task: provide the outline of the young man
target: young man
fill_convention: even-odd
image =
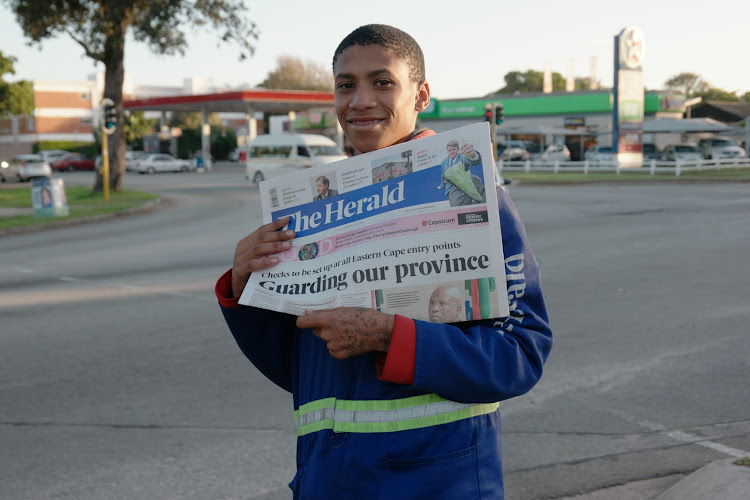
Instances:
[[[226,320],[241,350],[267,378],[293,394],[297,436],[297,474],[290,485],[296,498],[342,499],[411,498],[503,499],[499,401],[525,393],[538,381],[552,341],[539,281],[539,269],[513,205],[500,189],[500,214],[512,316],[498,320],[443,324],[418,321],[362,308],[335,308],[298,317],[236,304],[250,274],[278,264],[276,254],[289,248],[295,232],[283,230],[285,219],[263,225],[237,244],[233,267],[217,282],[216,291]],[[358,28],[342,41],[333,57],[336,113],[347,137],[357,152],[367,152],[435,133],[427,130],[415,130],[417,114],[428,106],[430,91],[425,78],[423,56],[418,44],[407,34],[390,26],[370,25]]]

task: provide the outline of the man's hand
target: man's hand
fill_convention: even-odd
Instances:
[[[476,153],[476,152],[472,144],[468,142],[464,142],[461,146],[460,151],[462,155],[466,158],[471,159],[475,159]]]
[[[255,231],[238,242],[235,252],[232,273],[232,289],[233,297],[237,297],[242,293],[251,273],[257,271],[271,267],[277,264],[279,260],[274,255],[291,248],[292,244],[290,240],[294,238],[295,232],[290,230],[278,231],[288,223],[289,218],[282,218],[268,224],[261,226]]]
[[[340,307],[332,309],[315,311],[306,311],[304,316],[298,317],[296,324],[298,328],[311,328],[314,334],[326,342],[330,354],[337,359],[345,359],[370,352],[387,352],[395,322],[395,317],[372,309],[355,307]]]

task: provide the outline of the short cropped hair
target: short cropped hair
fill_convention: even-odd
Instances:
[[[446,145],[446,149],[448,149],[453,146],[454,147],[458,148],[459,146],[459,144],[457,140],[450,140]]]
[[[345,50],[354,45],[365,46],[375,44],[392,51],[404,60],[409,68],[409,75],[412,82],[417,83],[426,81],[424,56],[421,48],[414,38],[402,30],[388,25],[376,24],[371,24],[357,28],[341,41],[334,54],[333,63],[334,73],[337,59]]]
[[[316,181],[321,181],[325,186],[329,186],[329,180],[328,178],[324,176],[321,176],[317,178]]]

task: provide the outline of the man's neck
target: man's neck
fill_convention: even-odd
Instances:
[[[401,143],[410,141],[419,135],[429,130],[428,128],[424,127],[415,128],[415,130],[404,138],[398,141],[393,144],[389,145],[390,146]],[[358,150],[354,149],[354,157],[363,153]]]

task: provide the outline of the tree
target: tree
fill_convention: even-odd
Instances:
[[[144,111],[136,111],[125,114],[123,127],[126,143],[137,149],[142,149],[144,136],[152,132],[156,128],[158,120],[154,119],[148,119],[144,117]]]
[[[704,101],[712,100],[725,101],[739,101],[740,97],[736,93],[712,86],[699,75],[694,73],[684,72],[676,75],[667,80],[665,84],[668,90],[676,90],[682,92],[688,97],[702,97]]]
[[[684,72],[673,76],[664,83],[668,90],[679,91],[689,97],[694,96],[696,92],[707,90],[708,84],[704,81],[700,75],[688,72]]]
[[[298,57],[287,55],[283,55],[278,58],[277,63],[277,68],[269,73],[264,81],[258,87],[269,89],[300,90],[308,90],[333,91],[333,79],[330,70],[326,67],[313,61],[303,61]]]
[[[242,0],[60,0],[50,1],[28,0],[3,0],[13,10],[26,37],[33,43],[41,45],[44,40],[65,33],[82,47],[86,55],[95,61],[103,63],[105,70],[104,97],[114,100],[118,115],[117,131],[109,137],[111,176],[111,189],[121,189],[125,168],[125,144],[123,126],[122,90],[124,75],[124,55],[126,35],[129,29],[137,41],[146,43],[155,52],[168,55],[183,54],[187,43],[184,32],[191,27],[210,26],[221,33],[221,42],[236,42],[240,48],[240,60],[255,52],[252,40],[257,40],[258,34],[255,24],[245,19],[246,8]],[[98,173],[94,190],[102,190],[102,177]]]
[[[739,101],[740,98],[737,93],[714,87],[709,86],[704,90],[700,91],[693,94],[693,96],[698,97],[702,97],[703,101],[707,101],[711,100],[716,101]]]
[[[543,92],[544,72],[532,70],[528,70],[524,72],[518,71],[511,71],[504,76],[504,80],[506,85],[495,92],[501,94],[523,93],[530,92]],[[552,72],[553,91],[564,91],[566,88],[566,80],[559,72]]]
[[[0,50],[0,117],[5,117],[11,115],[28,115],[32,113],[34,109],[34,102],[33,87],[31,82],[23,80],[15,82],[4,82],[4,74],[15,74],[14,64],[18,60],[12,56],[5,56]]]

